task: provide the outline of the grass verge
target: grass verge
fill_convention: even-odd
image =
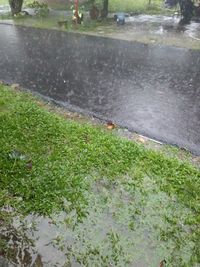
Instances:
[[[199,246],[200,238],[199,232],[200,184],[200,171],[188,163],[166,157],[161,153],[145,149],[142,145],[117,137],[98,126],[93,126],[89,123],[82,123],[66,119],[52,112],[48,111],[45,105],[29,94],[17,91],[0,84],[0,208],[10,207],[25,215],[32,213],[50,216],[54,213],[65,212],[69,214],[73,213],[75,217],[67,220],[67,224],[73,225],[73,230],[76,234],[75,242],[68,252],[68,264],[75,259],[84,266],[107,266],[111,263],[115,266],[128,266],[134,261],[144,256],[133,253],[134,249],[142,244],[137,240],[142,238],[148,233],[149,242],[153,243],[156,258],[167,260],[169,266],[194,266],[200,262]],[[147,266],[156,266],[154,261]],[[111,221],[112,228],[105,223]],[[96,265],[99,261],[102,265]],[[154,260],[154,256],[150,257]]]
[[[67,19],[68,23],[66,28],[63,27],[62,30],[78,30],[71,23],[71,18],[69,15],[68,17],[61,15],[54,15],[52,16],[45,12],[47,11],[42,9],[41,8],[40,13],[36,16],[25,16],[21,15],[13,18],[10,13],[10,12],[0,15],[0,20],[13,20],[16,25],[30,26],[34,27],[52,29],[58,28],[58,21],[63,21]],[[158,0],[153,0],[149,5],[147,0],[138,1],[126,1],[128,0],[123,1],[113,0],[115,1],[110,1],[109,6],[109,12],[120,12],[118,11],[130,12],[134,14],[157,14],[168,15],[173,12],[163,7],[162,1]],[[106,26],[110,24],[109,20],[97,21],[92,21],[86,18],[83,25],[79,25],[78,31],[93,31],[99,26]],[[72,14],[71,5],[68,2],[68,5],[62,2],[61,3],[57,2],[52,3],[50,1],[47,5],[51,8],[59,10],[71,11]],[[81,6],[86,11],[90,9],[91,3],[87,2]],[[102,9],[102,1],[97,1],[96,3],[99,9]],[[24,8],[32,2],[28,0],[24,2]],[[0,5],[5,5],[4,0],[0,0]]]
[[[12,17],[10,13],[5,13],[7,14],[0,15],[0,20],[8,22],[13,23],[16,25],[39,28],[44,29],[54,29],[64,31],[88,32],[95,32],[98,28],[99,27],[103,27],[112,26],[113,24],[113,19],[106,19],[95,21],[91,20],[88,18],[85,19],[83,24],[79,25],[80,24],[76,25],[72,23],[71,18],[70,16],[65,17],[67,16],[62,15],[54,16],[49,15],[43,16],[36,15],[34,16],[26,16]],[[61,26],[59,26],[59,22],[63,22],[67,21],[66,25],[64,22]]]

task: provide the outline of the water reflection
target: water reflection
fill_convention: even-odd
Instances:
[[[127,20],[127,27],[131,32],[136,26],[138,27],[137,31],[141,30],[141,31],[148,33],[149,29],[152,34],[154,34],[153,33],[161,35],[167,35],[176,34],[177,37],[183,35],[187,37],[199,39],[200,35],[199,36],[200,28],[200,23],[192,21],[190,24],[184,25],[180,24],[180,17],[175,15],[176,16],[162,16],[142,15],[138,15],[140,16],[129,17]],[[133,28],[132,30],[130,29]]]
[[[39,217],[30,215],[24,219],[15,218],[11,227],[7,227],[3,233],[9,241],[9,248],[7,256],[10,262],[14,263],[18,266],[29,267],[29,266],[40,267],[59,267],[68,266],[72,267],[89,266],[143,267],[147,266],[152,267],[157,267],[164,258],[172,266],[195,266],[196,261],[194,253],[196,246],[198,246],[198,238],[194,234],[197,226],[188,224],[189,218],[193,218],[194,215],[192,211],[188,209],[172,195],[162,192],[156,182],[160,177],[153,179],[149,177],[144,177],[139,180],[129,177],[124,177],[116,181],[111,181],[106,178],[99,179],[93,186],[91,191],[87,193],[88,206],[86,212],[87,215],[79,222],[75,209],[68,213],[62,213],[54,215],[50,218]]]

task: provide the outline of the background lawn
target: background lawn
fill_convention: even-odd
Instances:
[[[140,13],[153,12],[160,11],[164,6],[163,1],[159,0],[153,0],[151,1],[151,5],[147,4],[150,2],[146,0],[122,0],[124,1],[116,0],[111,0],[110,3],[109,10],[113,12],[120,11],[131,12]]]
[[[151,13],[149,12],[155,12],[161,11],[164,5],[162,0],[153,0],[151,1],[151,5],[148,4],[149,0],[122,0],[124,1],[118,0],[110,0],[109,5],[109,11],[112,12],[122,11],[129,12],[134,12],[138,13],[145,12]],[[72,4],[70,1],[43,1],[46,3],[52,8],[64,10],[70,8]],[[8,5],[8,0],[0,0],[0,5]],[[97,0],[96,2],[97,6],[101,7],[102,6],[102,2],[101,0]],[[30,0],[26,0],[24,1],[24,7],[28,3],[34,2]],[[87,1],[85,2],[87,3],[83,4],[86,8],[87,9],[90,5]]]

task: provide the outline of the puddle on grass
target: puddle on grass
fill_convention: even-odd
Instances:
[[[174,197],[160,191],[155,182],[147,176],[142,183],[125,176],[120,182],[109,182],[106,178],[96,182],[92,192],[87,196],[88,200],[88,207],[84,217],[80,221],[75,210],[67,214],[54,215],[50,218],[38,217],[30,215],[22,220],[20,217],[15,217],[9,227],[1,227],[1,236],[8,248],[1,251],[5,258],[0,258],[0,263],[7,258],[7,262],[4,267],[18,266],[51,267],[60,266],[72,267],[89,266],[150,267],[154,267],[159,266],[160,262],[165,259],[169,266],[200,266],[191,261],[196,258],[194,254],[196,244],[191,237],[195,229],[185,223],[186,219],[192,217],[192,213],[178,202]]]
[[[159,15],[137,15],[133,16],[126,17],[126,24],[122,26],[117,26],[116,23],[112,23],[108,26],[105,25],[97,27],[97,30],[92,32],[94,34],[108,36],[121,39],[145,42],[146,43],[155,43],[157,42],[162,44],[173,45],[181,46],[189,48],[200,48],[200,18],[198,22],[194,21],[187,25],[180,25],[180,16],[174,15],[169,16]],[[71,11],[63,11],[59,10],[49,9],[49,13],[48,20],[51,19],[56,23],[59,19],[69,19],[71,16]],[[9,6],[0,6],[0,15],[6,14],[9,10]],[[30,15],[34,15],[34,9],[26,8],[25,9]],[[88,12],[85,12],[85,17],[88,18],[89,16]],[[114,14],[110,14],[110,18],[114,16]]]
[[[131,29],[133,26],[132,32],[137,26],[137,31],[146,32],[144,31],[149,31],[153,34],[164,35],[168,36],[169,35],[175,35],[178,37],[191,37],[191,33],[192,34],[197,38],[199,37],[200,25],[200,23],[193,21],[192,20],[190,24],[182,25],[180,23],[180,17],[178,16],[169,16],[149,15],[140,15],[133,17],[129,17],[127,20],[126,26],[130,31],[131,33]]]
[[[180,25],[180,16],[173,16],[151,15],[139,15],[135,16],[126,18],[126,24],[122,26],[118,26],[115,24],[108,26],[98,28],[99,33],[116,38],[130,40],[134,41],[139,41],[147,43],[159,43],[163,44],[172,45],[182,46],[190,48],[200,48],[200,23],[193,21],[187,25]]]
[[[5,14],[9,12],[10,10],[10,9],[9,5],[0,5],[0,16]]]

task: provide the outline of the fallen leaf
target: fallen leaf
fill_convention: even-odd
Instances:
[[[115,124],[111,122],[107,122],[107,125],[106,126],[108,130],[112,130],[117,127],[116,126]]]

